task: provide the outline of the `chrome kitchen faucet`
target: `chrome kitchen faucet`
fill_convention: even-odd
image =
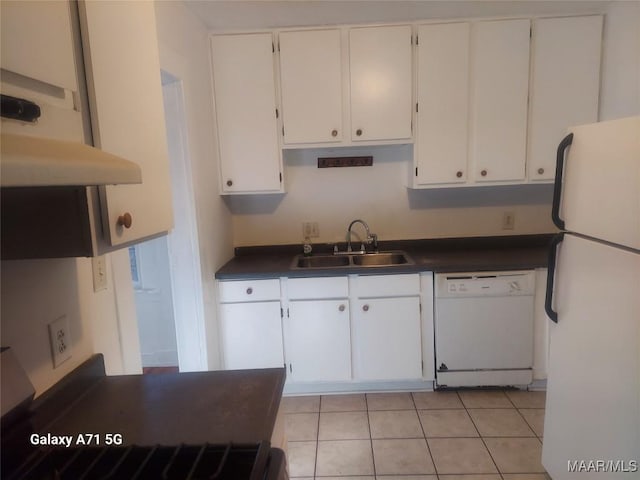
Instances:
[[[372,244],[375,252],[379,251],[378,250],[378,241],[376,233],[371,233],[369,227],[366,222],[360,219],[356,219],[350,223],[347,232],[347,253],[353,253],[351,241],[351,231],[354,224],[359,223],[363,225],[366,231],[366,244]],[[366,253],[366,248],[364,242],[361,245],[360,251],[355,253]]]

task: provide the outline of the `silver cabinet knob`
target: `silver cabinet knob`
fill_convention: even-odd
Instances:
[[[486,169],[485,169],[480,172],[481,174],[481,176],[485,177],[487,174],[488,173]]]
[[[363,132],[363,130],[361,129],[357,129],[356,131],[356,135],[359,136],[361,136]]]
[[[229,179],[229,180],[226,181],[226,185],[230,187],[233,185],[233,181]]]
[[[336,129],[332,130],[331,134],[334,138],[335,137],[338,135],[338,131],[339,130]]]
[[[461,178],[463,176],[463,172],[461,171],[457,171],[456,173],[456,177],[459,178]]]
[[[338,309],[339,309],[340,313],[341,312],[345,311],[345,307],[346,308],[344,304],[341,304]]]
[[[246,292],[249,296],[250,295],[254,292],[253,291],[252,287],[248,287],[246,290]]]
[[[369,310],[369,306],[368,304],[364,304],[362,308],[365,312]]]
[[[541,175],[544,173],[544,168],[538,168],[537,173]]]

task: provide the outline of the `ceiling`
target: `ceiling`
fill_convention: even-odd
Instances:
[[[408,21],[453,18],[530,15],[551,15],[602,12],[611,1],[554,1],[540,0],[504,1],[434,0],[413,1],[397,0],[353,0],[349,1],[319,0],[293,0],[289,1],[261,0],[183,0],[187,5],[204,23],[210,30],[219,31],[283,27]]]

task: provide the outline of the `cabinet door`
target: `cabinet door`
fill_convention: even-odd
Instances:
[[[422,377],[421,350],[420,308],[419,297],[406,297],[402,298],[358,299],[354,312],[353,322],[354,334],[353,342],[354,358],[354,378],[364,380],[387,380],[416,379]]]
[[[530,20],[503,20],[499,21],[477,22],[472,29],[471,125],[472,131],[471,152],[476,182],[484,182],[524,180],[525,168],[529,63]]]
[[[52,85],[73,91],[78,91],[76,74],[69,1],[40,1],[36,2],[2,1],[0,39],[2,69],[10,71]]]
[[[600,75],[600,64],[602,29],[602,16],[585,16],[560,18],[540,19],[535,21],[533,30],[531,104],[529,139],[528,174],[530,180],[553,180],[555,173],[555,159],[557,146],[565,135],[570,126],[597,122]]]
[[[417,126],[414,149],[416,161],[416,175],[418,184],[465,183],[467,175],[467,161],[469,65],[469,23],[453,23],[440,25],[426,25],[418,27],[417,68],[417,99],[418,103]]]
[[[222,188],[223,193],[281,192],[281,153],[278,143],[272,33],[217,35],[211,38],[214,91]]]
[[[172,228],[173,223],[170,179],[154,7],[152,2],[79,2],[94,142],[98,148],[139,163],[142,170],[143,184],[108,186],[101,190],[101,205],[106,209],[103,218],[110,245],[118,245],[165,232]],[[127,212],[132,216],[131,228],[125,228],[118,219]]]
[[[280,302],[265,302],[220,304],[222,346],[225,369],[273,368],[284,366]]]
[[[326,30],[281,32],[279,36],[280,62],[280,74],[284,131],[284,144],[333,142],[341,141],[343,136],[342,119],[342,79],[341,56],[341,32],[337,29]]]
[[[405,139],[411,139],[412,101],[412,51],[410,26],[352,28],[349,33],[351,118],[351,140],[358,141]]]
[[[290,369],[289,374],[292,381],[297,382],[324,381],[345,381],[351,379],[351,362],[349,304],[348,299],[328,300],[290,301],[288,309],[288,316],[285,320],[285,341],[286,359]]]

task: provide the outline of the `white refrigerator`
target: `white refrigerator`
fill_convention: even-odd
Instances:
[[[640,479],[640,116],[572,128],[559,147],[552,217],[562,232],[556,237],[551,251],[545,307],[551,319],[547,392],[542,462],[553,480],[578,479]]]

